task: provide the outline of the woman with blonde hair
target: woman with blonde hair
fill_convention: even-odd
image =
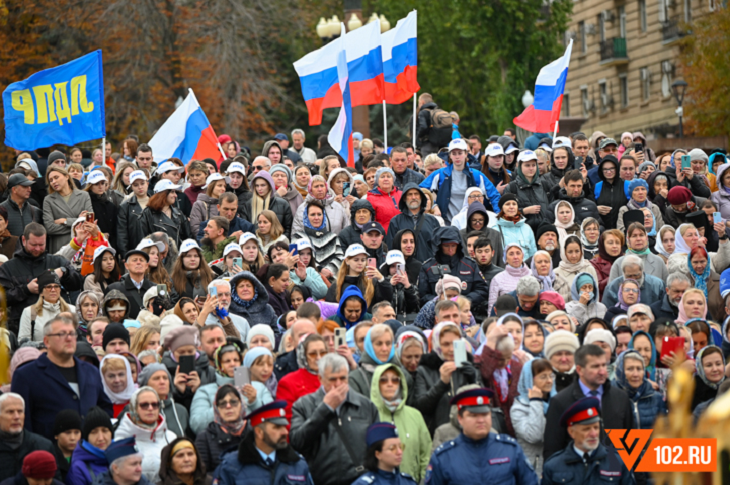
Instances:
[[[393,289],[389,281],[374,267],[368,266],[368,254],[364,247],[358,244],[354,244],[347,249],[344,260],[337,275],[336,282],[328,289],[325,301],[332,303],[339,303],[346,289],[352,285],[356,286],[360,289],[368,307],[382,301],[392,301]]]
[[[135,355],[139,356],[142,351],[149,350],[157,351],[160,346],[160,329],[152,325],[142,325],[135,333],[131,339],[130,352]]]
[[[18,334],[18,340],[26,338],[32,341],[39,342],[43,341],[44,333],[43,331],[45,323],[53,319],[61,313],[68,312],[75,314],[77,309],[73,306],[68,304],[61,298],[61,286],[60,279],[55,271],[46,271],[37,278],[39,297],[36,303],[25,308],[21,315]]]
[[[179,256],[175,263],[172,276],[173,288],[179,296],[186,296],[193,299],[200,297],[202,300],[206,296],[209,283],[214,280],[214,274],[206,262],[203,256],[202,251],[195,241],[191,239],[187,239],[181,244]]]
[[[284,233],[284,229],[275,213],[270,210],[263,210],[258,216],[256,234],[264,253],[268,253],[269,248],[278,242],[282,241],[289,245],[289,240]]]
[[[131,365],[127,359],[123,356],[118,354],[108,354],[103,358],[99,368],[104,391],[113,404],[113,418],[117,418],[124,409],[129,403],[130,399],[136,388],[132,374]]]
[[[161,242],[150,244],[151,239],[144,239],[137,248],[150,255],[149,256],[148,268],[144,276],[153,283],[158,284],[165,284],[170,290],[172,287],[172,280],[169,274],[160,260],[160,254],[159,245],[165,246]]]
[[[133,192],[128,188],[131,186],[130,181],[130,174],[138,169],[135,164],[127,161],[124,161],[117,164],[115,174],[111,186],[111,190],[119,196],[120,202],[128,195]]]
[[[53,166],[48,168],[45,176],[49,194],[43,201],[43,223],[48,233],[47,248],[49,254],[54,254],[70,241],[72,226],[80,216],[84,216],[89,212],[93,212],[93,206],[88,193],[77,189],[72,178],[65,169]]]
[[[192,234],[196,237],[199,232],[201,223],[219,215],[217,206],[220,198],[226,191],[226,180],[220,173],[215,173],[207,177],[206,184],[204,187],[205,192],[198,195],[197,201],[193,204],[189,219]]]

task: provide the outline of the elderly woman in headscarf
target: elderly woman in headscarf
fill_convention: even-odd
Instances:
[[[630,305],[640,302],[640,286],[638,281],[631,279],[625,279],[619,287],[617,294],[617,301],[616,305],[608,308],[603,318],[605,321],[610,322],[618,315],[626,314]]]
[[[75,307],[78,323],[77,332],[80,338],[84,340],[86,339],[87,329],[88,323],[95,318],[102,315],[101,310],[101,300],[97,293],[89,290],[81,292],[77,298]]]
[[[292,233],[303,233],[305,228],[304,221],[304,217],[308,204],[315,200],[319,201],[323,206],[325,211],[325,219],[328,224],[329,231],[335,234],[339,234],[343,229],[349,225],[351,221],[350,215],[340,203],[335,201],[335,195],[325,178],[320,175],[313,175],[310,180],[307,189],[308,194],[305,199],[303,204],[299,205],[294,218],[292,229]]]
[[[689,276],[689,271],[687,265],[687,256],[694,249],[699,246],[704,248],[706,240],[700,234],[697,228],[694,224],[687,223],[680,225],[675,233],[675,250],[668,259],[667,266],[669,274],[680,271]],[[721,274],[730,264],[730,246],[727,239],[719,241],[719,248],[716,253],[710,252],[708,254],[712,263],[712,268],[716,273]],[[725,227],[723,223],[714,224],[714,229],[721,234],[725,234]]]
[[[695,247],[687,256],[687,265],[691,279],[694,283],[694,288],[700,289],[703,293],[708,304],[708,311],[713,320],[720,322],[726,318],[725,301],[721,294],[720,285],[720,277],[712,268],[710,257],[706,249],[701,247]]]
[[[99,369],[104,392],[113,404],[113,417],[117,418],[125,407],[126,407],[137,388],[133,378],[130,363],[125,357],[117,354],[108,354],[102,360]]]
[[[414,325],[407,325],[400,328],[396,333],[395,346],[396,344],[396,355],[406,373],[410,375],[414,383],[418,366],[423,355],[428,352],[427,338],[421,330]]]
[[[664,225],[664,222],[660,207],[653,204],[649,199],[649,186],[646,180],[640,178],[636,178],[629,183],[625,191],[628,199],[627,204],[619,209],[617,227],[621,231],[625,231],[625,227],[623,219],[623,214],[630,210],[640,210],[646,207],[651,210],[654,217],[655,227],[660,227]]]
[[[583,246],[584,258],[588,261],[592,260],[598,253],[598,247],[600,235],[600,225],[598,221],[591,217],[582,220],[580,234],[581,242]]]
[[[350,372],[349,381],[350,389],[355,391],[368,398],[371,388],[371,383],[375,369],[378,366],[392,363],[400,367],[400,362],[396,356],[395,342],[393,331],[388,325],[382,324],[376,324],[368,330],[364,343],[364,352],[361,356],[358,367]],[[407,384],[412,387],[412,380]]]
[[[692,410],[702,403],[715,398],[719,387],[726,379],[725,372],[725,359],[721,349],[714,345],[708,345],[699,351],[695,363],[696,367],[695,382],[695,389],[692,401]]]
[[[232,384],[225,384],[216,391],[213,407],[214,419],[207,427],[197,434],[195,445],[207,470],[214,471],[220,463],[222,452],[240,443],[247,427],[244,398]]]
[[[531,265],[531,270],[532,274],[540,283],[541,287],[541,291],[553,291],[553,285],[556,279],[556,277],[552,263],[552,259],[549,253],[543,250],[538,250],[532,258]]]
[[[323,356],[327,354],[327,349],[325,341],[319,334],[310,334],[297,343],[296,356],[299,369],[283,377],[278,384],[276,396],[276,400],[283,400],[287,401],[286,414],[289,420],[292,415],[292,406],[299,398],[317,391],[321,386],[318,375],[318,363]]]
[[[647,378],[645,360],[641,353],[636,350],[631,349],[623,352],[618,356],[615,365],[615,378],[612,384],[626,392],[632,402],[634,429],[652,429],[657,417],[667,413],[667,407],[661,391],[655,391],[649,379]]]

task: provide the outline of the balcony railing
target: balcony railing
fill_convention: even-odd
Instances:
[[[629,59],[627,53],[626,38],[620,37],[613,37],[600,42],[601,65],[612,65],[628,63]]]
[[[685,36],[686,32],[681,28],[680,23],[677,19],[670,19],[662,23],[662,36],[664,44],[673,42],[678,40]]]

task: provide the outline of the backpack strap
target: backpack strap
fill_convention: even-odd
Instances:
[[[32,307],[31,305],[31,316],[30,314],[31,321],[30,326],[31,324],[30,335],[30,340],[33,341],[34,339],[34,330],[36,322],[37,316],[37,312],[34,304]]]

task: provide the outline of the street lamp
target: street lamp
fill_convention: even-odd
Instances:
[[[526,108],[532,105],[534,101],[534,97],[530,91],[526,90],[521,99],[524,108]]]
[[[688,84],[683,80],[676,80],[671,85],[674,96],[678,104],[678,108],[675,111],[679,118],[679,138],[683,138],[683,108],[682,106],[685,94]]]

